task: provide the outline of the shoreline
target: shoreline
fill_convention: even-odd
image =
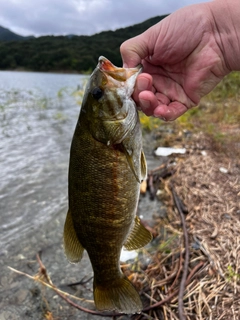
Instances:
[[[201,298],[202,291],[197,292],[197,288],[203,286],[208,298],[208,306],[212,311],[216,320],[223,311],[221,299],[226,299],[225,293],[233,291],[235,280],[228,279],[232,274],[226,274],[229,265],[238,276],[240,271],[237,269],[239,257],[228,261],[227,258],[232,259],[228,249],[229,243],[232,244],[232,252],[237,249],[237,232],[235,227],[239,221],[240,209],[235,199],[239,191],[240,174],[238,161],[212,150],[211,141],[203,134],[194,134],[182,135],[181,141],[176,134],[175,141],[171,141],[172,146],[187,147],[186,155],[169,156],[169,164],[174,162],[178,169],[174,174],[173,178],[177,192],[189,211],[186,220],[188,224],[188,232],[192,240],[189,244],[193,260],[191,268],[194,267],[195,260],[203,259],[206,267],[202,268],[197,280],[199,284],[192,294],[192,298],[197,299]],[[47,311],[51,312],[53,317],[60,320],[83,319],[110,319],[106,317],[93,316],[75,309],[60,298],[52,291],[23,276],[17,274],[6,268],[9,266],[32,275],[38,274],[39,265],[35,256],[38,252],[54,284],[59,288],[90,300],[93,298],[91,282],[73,289],[66,286],[67,283],[75,283],[83,279],[89,279],[93,273],[86,253],[79,264],[70,264],[64,255],[62,244],[62,234],[67,208],[67,203],[64,208],[53,216],[50,220],[37,229],[25,234],[16,244],[12,244],[6,252],[1,252],[0,266],[1,270],[0,281],[0,320],[31,319],[47,319]],[[217,286],[221,269],[223,272],[221,280],[226,281],[227,291],[221,289],[218,294],[219,303],[211,302],[212,288],[213,284]],[[169,195],[162,192],[160,196],[166,205],[168,218],[164,216],[157,219],[165,226],[173,208]],[[174,226],[181,236],[181,225],[173,215],[168,231]],[[235,310],[237,316],[237,299],[227,306],[229,310]],[[124,315],[118,319],[124,320],[131,319]],[[90,303],[87,308],[94,310],[94,305]],[[220,243],[227,244],[224,248],[219,246],[215,249]],[[228,314],[221,319],[226,320],[230,318]],[[169,138],[169,131],[166,129],[165,136]],[[158,245],[163,245],[169,241],[162,241]],[[159,271],[156,276],[165,276]],[[194,306],[189,312],[195,312]],[[198,236],[198,243],[193,237]],[[210,216],[208,213],[208,209],[212,211]],[[206,249],[204,254],[200,248]],[[224,207],[230,207],[229,212]],[[202,317],[206,316],[204,309]],[[160,190],[169,190],[166,187]],[[78,303],[83,306],[83,301]],[[236,284],[240,281],[236,278]]]
[[[68,70],[53,70],[43,71],[37,70],[19,69],[3,69],[5,70],[0,69],[0,72],[18,72],[35,73],[46,73],[59,74],[63,74],[80,75],[85,75],[87,76],[91,74],[91,72],[80,72]]]
[[[89,260],[86,253],[80,264],[70,264],[65,256],[63,251],[62,240],[63,226],[67,210],[63,210],[49,221],[44,224],[37,230],[33,230],[22,237],[15,243],[9,246],[8,249],[1,253],[0,268],[1,268],[0,283],[0,320],[35,319],[46,319],[46,313],[50,310],[58,319],[65,320],[72,319],[72,316],[78,315],[80,319],[89,319],[87,314],[80,312],[69,305],[59,297],[56,297],[56,293],[52,290],[43,287],[27,277],[18,274],[9,269],[8,266],[17,270],[33,276],[37,274],[39,269],[39,265],[35,256],[39,254],[43,263],[46,267],[47,271],[55,285],[62,288],[67,291],[68,290],[64,284],[77,282],[87,275],[92,274]],[[91,300],[92,296],[91,287],[87,290],[84,290],[84,297]],[[104,318],[96,317],[96,320]],[[70,288],[70,292],[74,293]]]

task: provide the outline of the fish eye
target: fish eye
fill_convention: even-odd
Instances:
[[[96,87],[91,91],[93,92],[91,92],[94,99],[99,100],[103,95],[103,90],[101,88],[97,87]]]

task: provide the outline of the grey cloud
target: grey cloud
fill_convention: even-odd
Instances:
[[[38,36],[48,34],[80,34],[90,35],[104,30],[115,29],[128,26],[134,24],[139,23],[151,17],[173,12],[181,6],[204,1],[206,0],[184,0],[180,2],[177,0],[161,1],[157,0],[124,0],[120,1],[112,0],[39,0],[32,1],[26,0],[0,0],[0,25],[8,28],[17,33],[24,35],[28,35],[33,34]]]

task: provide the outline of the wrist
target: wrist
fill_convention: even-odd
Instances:
[[[214,19],[213,24],[214,33],[216,41],[221,51],[223,56],[224,62],[229,71],[230,72],[235,70],[240,71],[240,8],[240,0],[216,0],[208,3],[208,4]]]

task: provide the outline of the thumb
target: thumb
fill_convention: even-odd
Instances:
[[[141,63],[142,59],[143,59],[150,55],[149,53],[149,49],[147,41],[146,42],[147,37],[145,35],[146,31],[145,33],[125,41],[120,47],[120,50],[123,62],[123,67],[130,67],[128,68],[135,67]]]

